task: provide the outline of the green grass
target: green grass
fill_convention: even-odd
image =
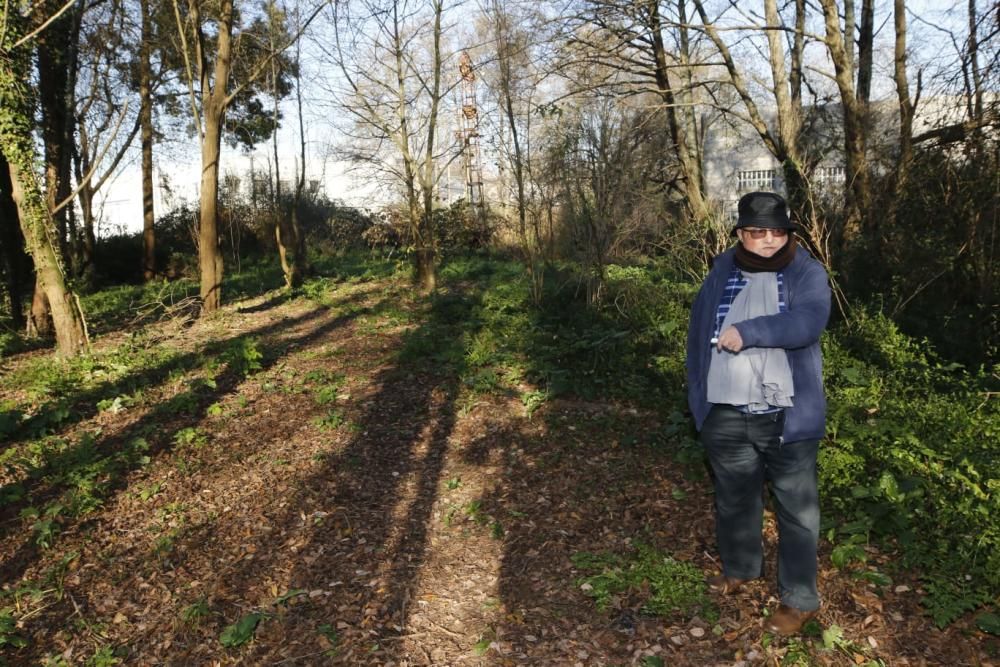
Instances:
[[[643,613],[657,616],[690,618],[696,615],[712,623],[718,617],[718,611],[709,597],[702,570],[692,564],[677,560],[670,555],[640,543],[634,552],[624,554],[577,552],[571,559],[575,567],[584,574],[575,582],[583,592],[594,600],[599,611],[606,611],[616,596],[626,595],[641,598]]]
[[[537,419],[547,402],[561,395],[646,406],[660,413],[663,425],[655,446],[668,450],[692,477],[703,474],[700,451],[685,412],[684,334],[696,284],[672,277],[652,266],[609,267],[604,303],[594,308],[585,304],[577,270],[567,263],[548,267],[541,302],[534,304],[525,270],[516,262],[482,256],[453,257],[440,266],[440,291],[426,299],[409,292],[406,262],[378,259],[362,253],[316,261],[319,274],[290,296],[323,304],[339,317],[367,316],[372,332],[398,326],[402,345],[386,359],[404,373],[419,369],[449,377],[459,410],[472,410],[483,395],[505,394],[520,400],[527,416]],[[925,342],[906,337],[887,317],[857,308],[851,323],[838,325],[824,335],[825,380],[829,402],[828,434],[821,448],[821,494],[824,504],[824,536],[833,544],[837,567],[858,577],[886,577],[861,559],[870,541],[897,553],[899,565],[921,571],[927,611],[941,626],[974,609],[989,611],[1000,595],[1000,409],[996,368],[968,371],[937,356]],[[342,413],[333,409],[344,377],[320,372],[291,380],[269,371],[286,351],[269,348],[266,330],[201,342],[194,350],[178,350],[137,329],[117,347],[66,360],[40,355],[3,372],[0,387],[9,398],[0,400],[0,438],[7,443],[0,456],[8,483],[0,489],[0,499],[24,515],[25,528],[41,546],[58,539],[61,523],[93,512],[127,472],[148,463],[150,445],[194,447],[197,441],[172,443],[169,438],[221,409],[223,396],[257,373],[283,390],[308,392],[327,412],[316,421],[320,429],[349,427]],[[123,325],[138,304],[160,303],[145,315],[148,322],[193,292],[193,282],[110,288],[84,297],[84,308],[96,332]],[[227,279],[225,299],[262,294],[281,285],[280,272],[273,261],[248,264]],[[101,412],[109,415],[144,409],[151,413],[121,445],[93,432],[68,432]],[[21,345],[11,334],[1,334],[3,351]],[[159,436],[155,423],[177,420],[171,431]],[[345,350],[332,346],[314,357],[341,356]],[[238,392],[233,405],[247,407]]]

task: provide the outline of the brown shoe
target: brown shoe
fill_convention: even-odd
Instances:
[[[769,632],[775,633],[786,636],[794,635],[799,633],[805,623],[816,616],[817,610],[805,611],[781,604],[769,618],[765,621],[765,630]]]
[[[749,580],[733,578],[721,574],[712,577],[707,580],[709,590],[714,593],[724,595],[729,595],[738,592]]]

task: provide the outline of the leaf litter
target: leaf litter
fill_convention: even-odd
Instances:
[[[762,613],[775,605],[773,517],[767,523],[768,576],[734,597],[714,600],[714,610],[650,613],[650,582],[610,589],[599,610],[579,554],[606,554],[623,569],[644,548],[710,575],[716,573],[710,483],[693,462],[679,463],[659,415],[614,402],[550,399],[526,411],[521,398],[494,391],[464,398],[468,389],[448,364],[422,364],[398,353],[420,332],[421,304],[395,283],[375,282],[339,286],[328,309],[299,298],[270,308],[229,308],[219,320],[171,330],[156,343],[188,351],[227,331],[260,332],[261,368],[202,395],[188,413],[159,415],[153,408],[97,411],[58,433],[67,440],[98,429],[101,447],[114,447],[139,431],[150,441],[149,462],[128,470],[97,507],[77,520],[62,516],[51,548],[37,547],[26,523],[8,515],[0,544],[3,602],[0,606],[0,650],[9,664],[34,664],[59,658],[76,665],[107,651],[128,664],[557,665],[759,665],[767,664],[880,665],[996,665],[997,643],[983,630],[997,627],[993,616],[938,630],[918,607],[919,579],[904,576],[888,588],[831,565],[828,544],[823,549],[819,582],[824,604],[815,636],[787,642],[762,633]],[[386,300],[414,314],[413,324],[378,328],[356,316]],[[151,388],[149,401],[168,400],[181,384]],[[187,446],[174,443],[173,434],[184,428],[196,429]],[[874,552],[868,562],[888,562],[894,555]]]

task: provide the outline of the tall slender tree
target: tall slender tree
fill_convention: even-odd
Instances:
[[[541,301],[544,276],[543,259],[544,245],[541,237],[539,216],[531,212],[531,175],[532,156],[530,150],[530,107],[527,114],[523,109],[534,87],[524,80],[529,72],[528,63],[530,40],[527,27],[516,25],[516,19],[504,0],[493,0],[486,9],[491,29],[496,69],[493,83],[498,97],[505,129],[509,132],[510,146],[503,156],[513,172],[518,239],[531,278],[533,298],[537,304]],[[469,75],[474,76],[470,66]]]
[[[0,140],[8,165],[12,198],[17,207],[20,225],[29,252],[33,259],[39,288],[46,298],[51,309],[58,354],[66,356],[76,354],[87,348],[87,338],[83,316],[76,295],[68,289],[58,246],[58,230],[36,175],[36,156],[34,138],[34,106],[33,91],[29,88],[31,56],[28,46],[32,41],[23,35],[26,19],[8,3],[0,13],[0,123]]]
[[[844,244],[852,242],[862,233],[864,226],[869,234],[876,234],[878,216],[867,215],[871,202],[871,176],[867,153],[867,132],[865,120],[865,105],[855,90],[853,62],[853,26],[850,21],[847,28],[841,28],[837,0],[820,0],[825,22],[825,44],[835,69],[835,79],[840,95],[844,136],[844,152],[846,167],[847,191],[842,236]],[[847,5],[852,5],[854,0],[847,0]]]
[[[577,55],[569,60],[600,65],[618,73],[607,81],[608,87],[617,89],[619,94],[655,93],[666,120],[680,178],[670,180],[684,199],[687,218],[701,223],[710,217],[711,211],[706,195],[701,141],[704,135],[703,120],[696,112],[699,90],[708,85],[697,71],[705,66],[697,57],[687,18],[687,0],[644,0],[637,2],[626,0],[587,0],[584,11],[569,18],[570,42]]]
[[[729,80],[742,102],[748,120],[766,148],[781,164],[792,208],[805,223],[810,223],[812,198],[808,177],[810,162],[801,142],[800,132],[802,125],[801,71],[802,55],[799,42],[795,43],[794,51],[790,60],[792,64],[791,74],[785,73],[786,61],[782,36],[783,22],[779,14],[776,0],[764,0],[765,30],[767,37],[768,66],[771,72],[777,131],[775,132],[748,84],[743,68],[738,66],[729,47],[700,0],[695,0],[695,7],[701,21],[700,29],[707,34],[717,49],[729,76]]]
[[[140,127],[140,117],[129,111],[131,74],[127,9],[123,4],[115,2],[96,6],[89,13],[80,37],[81,42],[75,112],[76,144],[72,148],[77,197],[81,225],[71,239],[77,276],[92,284],[97,269],[95,262],[97,214],[94,209],[98,193],[114,174],[131,147]],[[130,126],[124,122],[131,116]]]
[[[218,229],[218,199],[221,140],[226,111],[232,99],[229,93],[229,80],[232,69],[232,42],[235,18],[233,0],[221,0],[215,20],[215,53],[211,54],[211,45],[205,29],[199,0],[189,0],[187,21],[182,20],[178,0],[174,0],[179,33],[184,41],[190,29],[193,40],[194,65],[187,63],[191,94],[192,113],[200,142],[202,167],[200,188],[199,237],[200,295],[204,314],[213,312],[220,308],[223,273],[223,256],[220,248]],[[186,60],[190,57],[185,43],[184,54]],[[213,54],[215,60],[213,69],[211,61]]]
[[[58,243],[63,259],[70,260],[69,243],[73,235],[68,226],[70,208],[64,207],[56,211],[57,205],[67,199],[71,191],[72,147],[74,143],[74,120],[73,115],[76,81],[79,63],[79,41],[84,4],[78,1],[51,21],[37,38],[38,100],[42,118],[41,131],[44,147],[46,190],[46,201],[54,216],[58,231]],[[60,0],[45,0],[33,6],[35,26],[48,22],[66,3]]]
[[[443,80],[443,69],[449,56],[443,43],[445,0],[414,2],[408,0],[366,0],[355,5],[356,15],[347,15],[339,4],[335,14],[336,46],[327,53],[343,75],[345,88],[333,87],[342,107],[353,118],[358,137],[351,149],[353,159],[373,165],[390,176],[403,191],[414,261],[414,281],[422,291],[429,292],[436,288],[436,241],[434,225],[434,192],[441,175],[441,149],[437,142],[441,107],[450,88]],[[392,146],[392,156],[386,155],[385,146]]]
[[[905,0],[894,0],[893,16],[894,20],[894,80],[897,98],[899,123],[899,150],[893,182],[893,191],[889,204],[886,220],[886,228],[895,229],[900,201],[904,194],[907,186],[914,155],[913,148],[913,126],[916,104],[910,90],[910,85],[907,70],[907,22]]]
[[[199,252],[200,292],[203,315],[218,310],[222,302],[223,259],[219,241],[218,214],[221,143],[228,113],[235,104],[252,92],[251,87],[260,81],[271,65],[271,61],[285,51],[300,34],[284,39],[275,50],[252,48],[257,44],[266,44],[267,40],[233,40],[240,35],[240,15],[232,0],[222,0],[217,4],[191,0],[182,8],[179,0],[172,0],[186,68],[192,114],[200,144],[202,169],[201,174],[199,222]],[[244,127],[240,141],[251,143],[260,137],[253,134],[255,127]],[[321,4],[311,12],[300,28],[305,29],[321,9]],[[267,133],[276,129],[266,124]]]
[[[274,164],[274,196],[272,204],[276,215],[275,234],[279,257],[287,288],[295,287],[301,284],[303,278],[302,255],[303,248],[297,214],[298,199],[301,195],[301,190],[296,185],[296,200],[290,210],[282,189],[278,143],[278,134],[276,130],[272,135],[272,149]],[[267,81],[272,103],[272,124],[277,129],[280,117],[279,103],[287,92],[277,58],[272,58],[270,64]],[[282,36],[277,28],[286,24],[286,12],[273,0],[269,0],[266,6],[268,30],[267,37],[269,47],[272,51],[276,49]],[[296,79],[296,90],[299,107],[299,120],[301,126],[301,90],[298,75],[298,59],[296,58],[291,68]]]
[[[152,61],[153,21],[152,0],[139,0],[141,26],[140,31],[139,65],[138,69],[140,105],[139,115],[141,131],[141,165],[143,225],[143,250],[142,261],[143,277],[147,282],[156,276],[155,249],[155,218],[153,188],[153,152],[154,130],[153,126]]]
[[[291,228],[296,240],[295,256],[297,261],[299,281],[310,270],[305,243],[305,235],[301,227],[299,216],[303,198],[306,180],[306,134],[303,110],[301,40],[297,40],[296,45],[295,64],[294,71],[296,102],[299,136],[299,153],[298,168],[294,198],[291,211]],[[296,25],[298,26],[301,20],[300,13],[296,11]],[[296,281],[292,280],[290,284],[294,285]]]

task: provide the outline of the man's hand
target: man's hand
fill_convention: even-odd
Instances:
[[[720,352],[724,349],[733,353],[737,353],[741,351],[743,347],[743,343],[742,338],[738,330],[733,326],[728,326],[720,335],[717,344],[717,348]]]

